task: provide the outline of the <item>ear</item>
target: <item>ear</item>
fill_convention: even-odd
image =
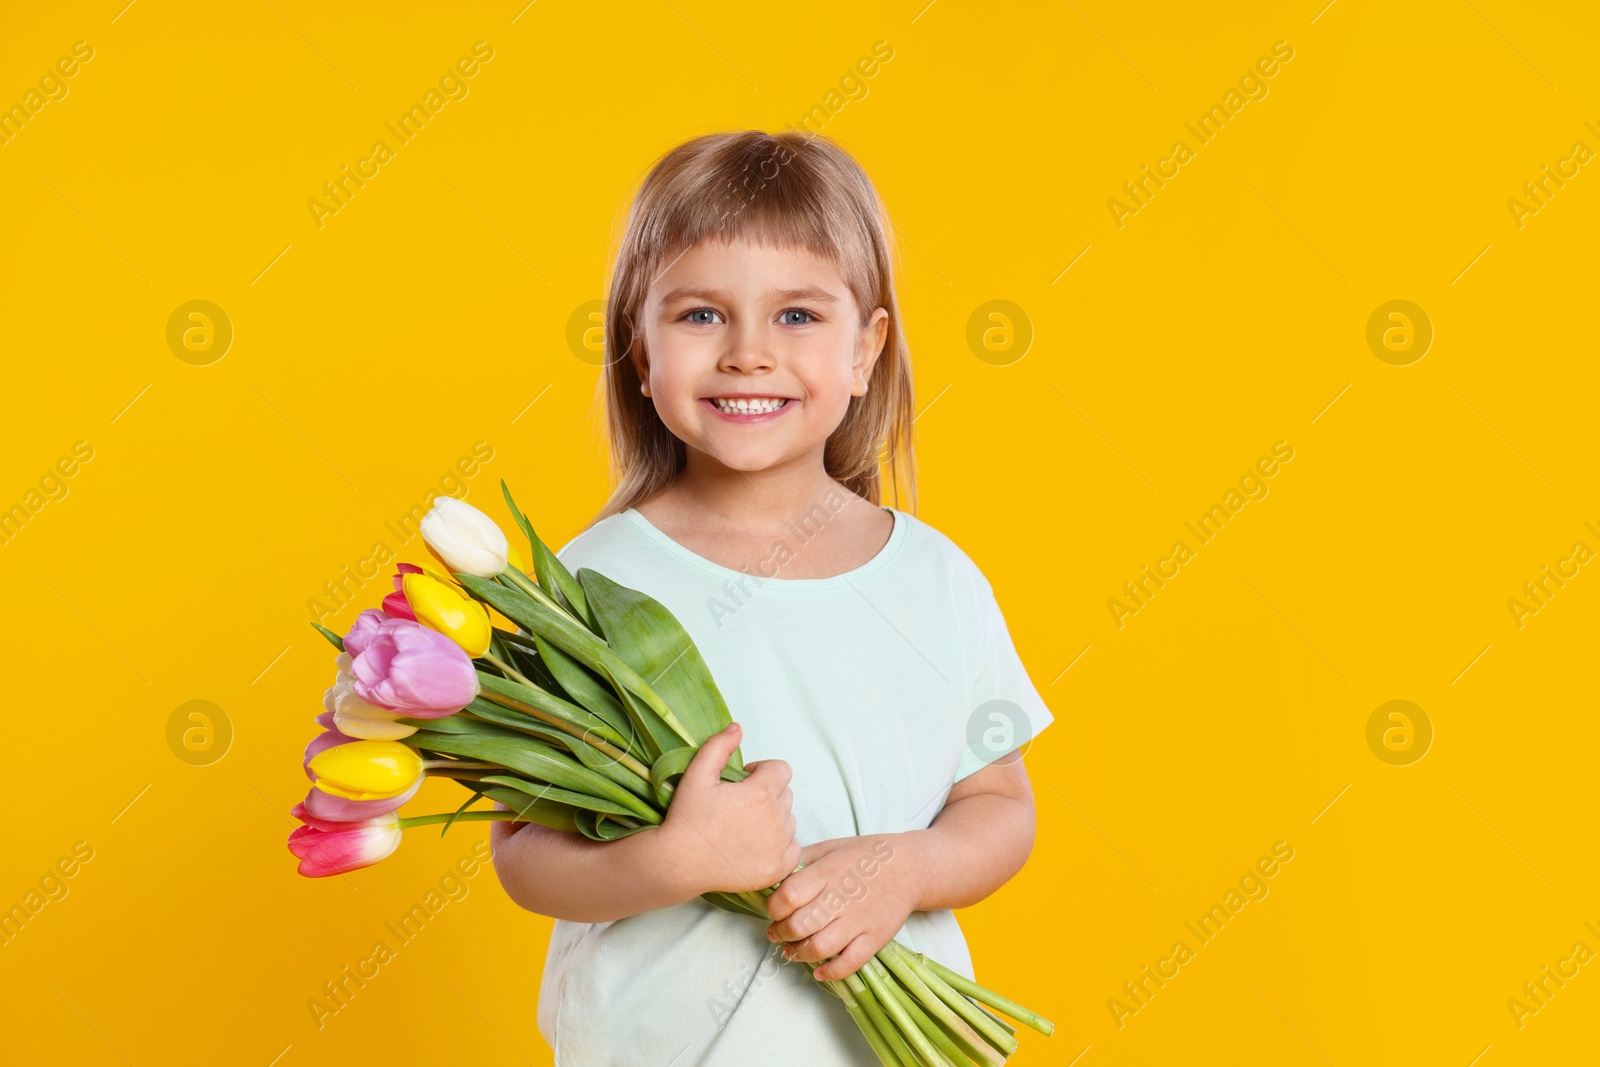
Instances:
[[[852,396],[863,396],[868,390],[867,384],[876,363],[882,354],[886,339],[889,313],[882,306],[874,310],[867,323],[862,329],[852,366]]]
[[[636,326],[632,333],[627,359],[631,361],[640,383],[647,389],[649,382],[649,368],[642,336]]]

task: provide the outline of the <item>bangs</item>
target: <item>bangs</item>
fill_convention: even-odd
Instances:
[[[627,295],[641,303],[648,286],[687,250],[705,242],[731,243],[740,240],[772,248],[802,248],[835,265],[854,296],[864,324],[872,309],[882,303],[872,282],[875,233],[882,233],[877,220],[861,217],[860,188],[845,175],[843,184],[830,156],[804,152],[801,146],[811,138],[798,134],[777,134],[730,141],[680,166],[663,166],[640,188],[640,200],[652,208],[636,221],[630,253],[645,284],[642,290]]]

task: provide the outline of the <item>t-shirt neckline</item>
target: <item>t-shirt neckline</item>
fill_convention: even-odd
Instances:
[[[631,507],[619,513],[665,551],[686,563],[721,579],[739,582],[755,578],[767,590],[803,593],[822,592],[849,587],[886,567],[905,541],[912,517],[894,508],[884,506],[893,516],[893,525],[889,539],[873,557],[856,567],[839,574],[818,578],[789,579],[733,569],[703,557],[665,534],[636,509]]]

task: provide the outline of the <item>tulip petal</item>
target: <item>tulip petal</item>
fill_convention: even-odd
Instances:
[[[351,800],[333,795],[314,787],[309,790],[302,805],[309,814],[320,819],[341,822],[351,822],[369,819],[397,810],[414,797],[425,780],[424,776],[418,778],[411,788],[395,797],[367,801]]]
[[[324,732],[313,739],[306,747],[303,762],[303,767],[308,777],[315,781],[317,776],[311,769],[310,764],[314,757],[326,749],[347,743],[355,739],[343,733],[330,723]],[[319,721],[324,717],[318,716]]]
[[[457,712],[478,694],[478,675],[466,653],[451,639],[420,624],[391,618],[371,637],[363,652],[356,657],[354,691],[364,701],[409,717],[438,718]]]
[[[373,865],[390,855],[398,848],[402,834],[397,817],[390,814],[359,823],[334,823],[317,820],[299,826],[288,836],[287,845],[290,851],[300,859],[299,873],[308,877],[322,877],[345,873]]]
[[[398,722],[399,713],[372,704],[361,698],[351,682],[343,686],[335,698],[335,724],[340,731],[353,738],[373,740],[398,740],[416,732],[417,727]]]
[[[506,569],[510,546],[505,534],[492,519],[476,508],[454,497],[442,496],[436,498],[432,509],[418,524],[427,546],[440,557],[449,571],[472,574],[481,577],[493,577]]]
[[[378,631],[386,618],[383,612],[377,609],[365,609],[358,617],[345,637],[345,653],[358,658]]]
[[[385,615],[391,618],[398,618],[416,621],[416,616],[403,591],[398,591],[387,595],[382,599],[382,609]]]
[[[415,751],[397,740],[356,740],[323,749],[311,759],[308,769],[315,774],[314,787],[335,796],[362,801],[392,798],[410,789],[423,774],[422,761]]]

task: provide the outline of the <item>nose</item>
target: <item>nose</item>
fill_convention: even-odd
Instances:
[[[762,322],[755,318],[746,316],[737,321],[725,334],[727,346],[719,359],[718,369],[732,373],[760,373],[769,372],[775,368],[775,358]]]

